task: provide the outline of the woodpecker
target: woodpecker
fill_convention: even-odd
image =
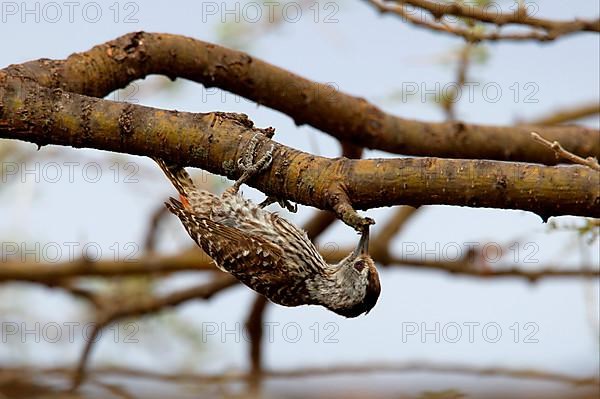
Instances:
[[[262,135],[258,133],[250,140],[244,155],[238,161],[238,165],[243,172],[242,176],[220,196],[197,188],[183,167],[176,165],[168,165],[161,159],[154,159],[177,190],[181,200],[171,199],[165,204],[169,211],[178,217],[193,240],[211,257],[218,268],[231,274],[244,284],[273,302],[285,306],[320,305],[340,315],[351,318],[369,312],[375,305],[380,294],[380,282],[375,263],[368,253],[368,226],[362,233],[356,249],[337,264],[327,264],[305,232],[283,218],[262,208],[275,201],[270,197],[259,205],[242,197],[239,193],[240,186],[253,176],[262,172],[270,166],[273,156],[273,146],[255,162],[256,148]]]

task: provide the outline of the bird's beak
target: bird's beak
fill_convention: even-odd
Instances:
[[[369,231],[368,226],[365,231],[361,234],[361,237],[359,242],[353,254],[355,258],[361,255],[367,255],[368,253],[369,235]]]

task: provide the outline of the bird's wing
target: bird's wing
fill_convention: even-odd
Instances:
[[[278,268],[283,260],[283,250],[277,245],[266,240],[261,237],[243,232],[238,229],[195,214],[184,208],[180,202],[172,198],[170,203],[165,203],[170,211],[179,217],[189,234],[196,242],[217,264],[220,268],[237,276],[239,274],[260,275],[266,272],[275,277],[282,271]]]
[[[196,242],[215,262],[220,269],[230,273],[246,285],[276,303],[286,306],[295,306],[314,303],[306,284],[306,273],[290,263],[281,247],[265,238],[242,231],[238,229],[195,214],[185,209],[179,201],[171,198],[171,203],[165,203],[170,211],[179,217],[189,234]]]
[[[297,261],[311,273],[316,274],[323,273],[323,267],[322,266],[325,262],[318,250],[309,238],[304,230],[300,229],[285,219],[276,214],[271,214],[271,223],[277,227],[279,231],[287,233],[302,250],[305,256]],[[281,242],[281,234],[278,234],[278,236],[273,238],[274,242]]]

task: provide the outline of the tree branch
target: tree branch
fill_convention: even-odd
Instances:
[[[535,132],[531,133],[532,138],[555,152],[557,157],[561,157],[574,163],[587,166],[597,171],[600,171],[600,165],[597,159],[590,157],[585,159],[567,151],[562,147],[560,143],[556,141],[552,142],[545,139]]]
[[[351,142],[359,146],[408,155],[471,159],[488,159],[556,164],[556,159],[530,140],[529,132],[534,130],[551,140],[559,141],[567,150],[585,156],[600,157],[600,131],[576,126],[547,127],[539,126],[485,126],[454,121],[434,123],[405,119],[385,113],[365,100],[342,93],[333,85],[316,83],[243,53],[178,35],[139,32],[129,34],[97,46],[86,52],[72,55],[63,61],[43,59],[9,67],[4,70],[15,77],[33,79],[43,86],[102,98],[113,91],[150,74],[163,74],[173,79],[180,77],[200,83],[207,87],[217,87],[242,96],[287,114],[299,125],[308,124],[341,140]]]
[[[208,299],[223,290],[237,284],[238,280],[230,275],[220,273],[211,283],[179,291],[164,297],[154,298],[144,302],[137,302],[130,304],[125,304],[121,303],[117,305],[111,303],[105,304],[105,308],[101,309],[95,325],[86,342],[73,378],[73,389],[77,388],[83,380],[88,359],[99,334],[103,328],[119,320],[130,317],[139,317],[148,314],[157,312],[169,307],[173,307],[190,300],[197,299]]]
[[[110,260],[90,261],[84,258],[70,262],[46,264],[40,263],[31,263],[14,261],[4,262],[0,268],[0,283],[15,281],[20,281],[45,284],[51,282],[56,285],[66,279],[77,277],[106,277],[162,274],[183,271],[217,271],[212,261],[202,250],[194,248],[177,255],[160,257],[154,256],[146,256],[138,260],[130,261],[116,261]]]
[[[470,4],[465,4],[457,1],[445,2],[439,2],[427,0],[392,0],[401,6],[407,4],[429,12],[435,20],[439,20],[448,15],[475,20],[480,22],[492,24],[499,26],[510,24],[520,25],[544,30],[546,34],[545,40],[551,40],[564,35],[581,32],[600,32],[600,19],[592,20],[586,20],[578,19],[571,21],[558,21],[533,17],[527,14],[527,9],[523,7],[519,7],[513,12],[507,13],[499,12],[495,9],[491,10]],[[380,5],[386,6],[384,1],[379,1]]]
[[[181,254],[169,257],[159,258],[149,262],[143,261],[132,263],[126,262],[101,261],[92,263],[84,261],[69,262],[54,264],[50,266],[15,262],[7,262],[0,267],[0,283],[16,281],[22,281],[42,284],[52,287],[69,289],[63,282],[56,283],[59,279],[89,277],[104,277],[142,275],[150,273],[168,273],[198,271],[217,271],[212,261],[208,261],[207,255],[195,247]],[[371,252],[376,262],[386,266],[394,266],[447,271],[451,274],[485,278],[490,277],[511,277],[524,278],[531,281],[536,281],[542,278],[600,278],[600,269],[589,267],[578,269],[568,269],[558,266],[548,266],[535,270],[530,271],[521,269],[516,265],[512,267],[498,270],[485,269],[467,259],[462,259],[455,262],[423,261],[393,256],[385,249],[381,249],[376,243],[381,240],[378,235],[372,241]],[[337,262],[351,252],[353,248],[342,248],[335,251],[322,251],[325,260],[332,263]]]
[[[534,125],[542,125],[546,126],[555,125],[567,122],[577,121],[577,120],[600,114],[600,105],[598,101],[596,101],[569,108],[556,111],[546,116],[541,117],[530,122],[527,124]]]
[[[536,40],[542,42],[547,42],[572,33],[581,32],[576,25],[570,26],[571,30],[556,31],[548,32],[533,30],[523,33],[509,33],[501,32],[499,27],[494,31],[490,32],[482,30],[479,26],[462,27],[455,24],[446,23],[442,18],[437,18],[433,16],[429,19],[421,15],[415,15],[407,9],[404,4],[396,4],[381,0],[366,0],[371,4],[381,13],[390,13],[398,15],[402,20],[423,28],[456,36],[461,37],[469,43],[476,43],[484,41],[521,41]]]
[[[263,326],[264,312],[268,304],[267,298],[261,295],[256,295],[245,324],[250,338],[249,352],[250,366],[249,379],[250,391],[255,393],[259,392],[262,378],[262,348]]]
[[[577,278],[596,279],[600,278],[600,270],[589,267],[574,269],[566,269],[552,266],[548,266],[535,270],[526,270],[518,266],[514,266],[507,268],[497,269],[483,268],[479,265],[464,260],[453,262],[448,262],[406,259],[395,257],[389,258],[390,266],[396,266],[414,268],[421,270],[426,269],[444,271],[454,275],[459,275],[486,278],[503,277],[521,278],[533,283],[546,278]]]
[[[389,363],[373,363],[357,365],[344,364],[321,367],[309,367],[290,369],[264,370],[264,377],[273,379],[310,378],[348,374],[401,373],[408,373],[417,372],[468,375],[483,377],[504,377],[529,380],[538,380],[563,383],[575,386],[597,386],[600,382],[597,376],[582,377],[540,370],[503,368],[504,367],[479,367],[461,364],[444,364],[424,362]],[[148,379],[167,382],[184,382],[202,384],[219,383],[244,380],[248,379],[248,373],[230,371],[220,374],[184,373],[170,374],[120,367],[103,367],[89,370],[90,374],[108,376],[126,376],[130,378]],[[50,375],[68,375],[71,370],[62,368],[49,368],[47,369],[33,369],[34,373]],[[20,367],[9,369],[5,368],[5,372],[17,374],[26,374],[29,369]]]
[[[269,195],[326,210],[334,210],[348,224],[356,228],[357,215],[348,210],[405,204],[414,206],[437,204],[528,210],[545,218],[558,215],[600,216],[600,174],[585,167],[549,167],[527,164],[430,158],[377,159],[351,160],[344,158],[330,159],[310,155],[276,143],[265,137],[259,146],[260,152],[274,145],[274,162],[268,171],[252,179],[249,184]],[[42,87],[33,82],[20,80],[0,72],[0,137],[34,142],[40,145],[53,144],[92,148],[148,156],[157,156],[173,163],[198,167],[234,179],[241,175],[236,162],[256,132],[271,133],[271,129],[257,129],[245,115],[222,113],[198,114],[162,110],[136,105],[113,102]],[[544,152],[549,152],[529,138]]]

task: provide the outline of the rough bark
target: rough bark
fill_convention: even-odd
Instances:
[[[431,204],[439,204],[528,210],[545,218],[558,215],[600,216],[600,174],[584,166],[546,166],[478,160],[458,160],[434,158],[353,160],[345,158],[330,159],[311,155],[276,143],[265,136],[259,146],[259,153],[274,145],[273,167],[248,183],[269,195],[324,209],[333,210],[349,225],[356,227],[357,222],[351,208],[362,209],[403,204],[415,206]],[[52,144],[92,148],[138,155],[159,156],[170,162],[197,167],[235,179],[241,174],[235,161],[240,158],[249,140],[257,133],[270,133],[271,129],[257,129],[245,115],[225,113],[196,114],[162,110],[136,105],[108,101],[39,86],[36,82],[22,80],[0,72],[0,137],[29,141],[41,145]]]
[[[88,51],[72,55],[65,60],[39,60],[9,67],[5,70],[14,76],[32,78],[44,86],[96,97],[103,97],[113,91],[150,74],[162,74],[173,79],[180,77],[200,83],[207,87],[217,87],[242,96],[289,115],[298,125],[309,124],[343,141],[347,141],[366,148],[378,149],[398,154],[467,159],[487,159],[555,164],[557,160],[553,153],[531,140],[529,133],[534,130],[551,141],[558,141],[569,151],[584,157],[592,156],[600,159],[600,131],[578,126],[490,126],[456,122],[433,123],[401,118],[388,114],[363,99],[345,94],[330,85],[316,83],[238,51],[177,35],[138,32],[126,35],[95,47]]]

